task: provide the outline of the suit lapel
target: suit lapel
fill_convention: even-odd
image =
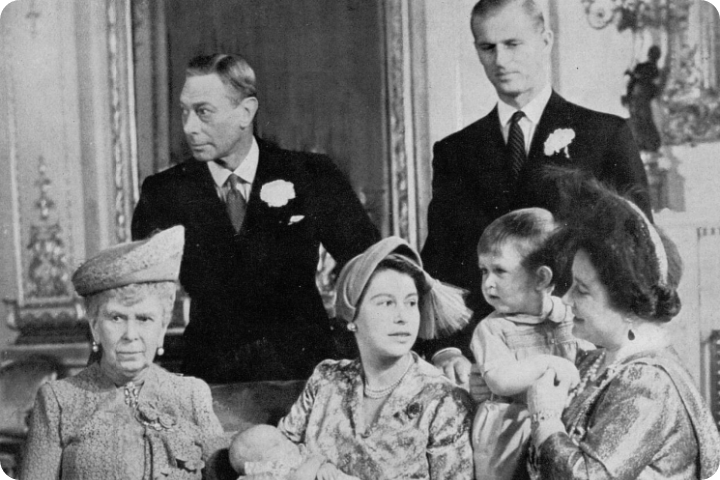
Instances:
[[[285,159],[281,150],[276,148],[257,138],[260,152],[257,172],[252,187],[244,224],[240,232],[241,236],[247,235],[259,228],[271,227],[287,221],[285,217],[288,208],[269,206],[261,197],[262,188],[269,183],[278,180],[283,180],[292,183],[297,196],[299,192],[292,173],[293,164]],[[297,199],[288,201],[288,205],[295,203]]]
[[[184,204],[182,211],[190,212],[190,222],[199,222],[203,225],[213,225],[222,230],[234,231],[223,202],[218,195],[214,181],[206,163],[195,160],[189,160],[184,165],[184,176],[188,187],[181,190],[183,197],[180,201]]]
[[[566,101],[555,92],[553,91],[551,96],[544,110],[532,140],[528,159],[534,163],[539,162],[544,163],[545,156],[544,151],[544,145],[547,139],[556,129],[569,127],[571,121],[567,117]]]
[[[225,202],[218,195],[216,185],[208,167],[205,162],[191,160],[185,163],[184,176],[188,186],[182,190],[183,196],[179,201],[184,204],[182,211],[188,212],[188,224],[202,225],[209,235],[211,231],[213,236],[226,238],[228,242],[232,240],[245,236],[247,228],[250,223],[249,218],[254,203],[256,207],[260,203],[259,189],[255,187],[260,176],[262,161],[258,167],[258,174],[252,188],[245,219],[240,231],[236,233],[228,215]]]
[[[509,172],[507,161],[506,144],[502,134],[497,106],[481,121],[479,126],[480,132],[478,136],[479,140],[475,147],[479,150],[475,157],[483,159],[479,172],[481,185],[492,186],[492,190],[498,193],[489,197],[486,190],[479,192],[495,211],[505,212],[508,208],[508,204],[512,194],[509,182]]]
[[[485,153],[486,161],[484,166],[491,170],[502,172],[502,176],[506,177],[507,171],[506,158],[506,144],[502,134],[497,106],[483,119],[481,127],[483,133],[482,145],[478,145],[478,147],[485,149]]]
[[[554,203],[553,194],[544,178],[547,165],[561,165],[566,157],[562,154],[549,157],[544,152],[546,140],[558,129],[571,127],[572,123],[567,108],[568,102],[553,91],[540,119],[532,140],[527,162],[520,175],[512,202],[512,208],[520,208],[530,206],[537,206],[547,208]]]

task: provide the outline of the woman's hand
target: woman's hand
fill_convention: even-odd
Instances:
[[[561,357],[551,356],[549,360],[549,366],[555,373],[556,383],[567,383],[569,389],[571,389],[578,385],[580,381],[579,371],[573,362]]]
[[[471,362],[458,350],[453,348],[441,352],[435,355],[432,359],[433,365],[443,371],[445,376],[458,386],[469,391],[469,384],[471,368]]]
[[[533,441],[536,447],[540,446],[548,437],[554,433],[565,430],[560,418],[568,399],[570,384],[570,378],[559,378],[559,384],[555,384],[556,372],[552,369],[548,369],[531,387],[527,393],[528,410],[531,415],[533,434]]]

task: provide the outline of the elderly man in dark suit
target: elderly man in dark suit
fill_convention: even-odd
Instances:
[[[434,146],[433,171],[433,195],[428,212],[428,236],[421,255],[427,271],[438,278],[469,290],[468,304],[475,312],[475,320],[467,329],[449,338],[423,347],[449,376],[462,383],[467,380],[470,364],[459,352],[469,356],[469,341],[474,325],[492,311],[482,297],[482,276],[478,267],[476,248],[481,234],[490,222],[513,209],[528,207],[541,207],[554,211],[559,199],[558,187],[544,172],[549,165],[582,170],[622,192],[632,191],[637,203],[647,214],[651,215],[645,171],[630,130],[623,119],[571,104],[553,91],[548,80],[549,56],[553,43],[553,32],[546,27],[542,11],[533,0],[480,0],[471,13],[471,27],[479,59],[499,98],[499,103],[487,116],[442,140]]]
[[[377,241],[380,237],[345,177],[326,156],[286,151],[253,136],[253,122],[258,106],[254,72],[244,59],[235,55],[216,54],[191,60],[181,98],[184,131],[194,158],[146,179],[132,221],[133,238],[142,238],[179,223],[186,227],[186,242],[180,277],[181,283],[191,298],[190,322],[184,333],[184,373],[215,382],[307,378],[317,363],[333,354],[328,318],[314,280],[321,242],[341,265]]]

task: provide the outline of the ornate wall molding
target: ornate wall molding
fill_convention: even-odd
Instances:
[[[39,194],[34,206],[40,220],[29,225],[30,233],[24,256],[20,248],[16,248],[19,282],[18,299],[5,299],[8,325],[21,333],[16,344],[60,343],[71,342],[86,338],[87,328],[80,299],[74,295],[70,280],[71,269],[68,262],[62,228],[60,222],[51,220],[51,214],[55,209],[55,203],[49,192],[52,181],[47,174],[47,163],[41,155],[38,160],[38,175],[35,184],[38,188]],[[16,214],[19,222],[19,196],[14,194]],[[17,163],[17,158],[11,158],[11,164]],[[17,223],[15,229],[20,230],[21,224]],[[16,173],[16,166],[10,169]],[[26,262],[22,261],[25,256]]]
[[[664,32],[667,36],[669,44],[660,47],[667,52],[667,79],[658,103],[662,114],[660,129],[664,145],[693,144],[720,140],[720,77],[708,85],[708,75],[700,64],[700,51],[699,44],[691,42],[689,32],[691,28],[699,29],[699,25],[691,25],[691,10],[709,7],[708,15],[713,16],[717,13],[712,6],[702,4],[702,0],[581,0],[584,5],[589,24],[597,30],[614,24],[619,31],[628,30],[638,34],[646,30]],[[715,22],[705,34],[711,36],[706,41],[713,44],[712,51],[720,48],[720,25]],[[694,23],[707,21],[703,12],[694,14]]]
[[[39,198],[34,204],[39,213],[40,223],[30,225],[30,238],[27,248],[30,252],[26,290],[27,297],[36,299],[60,297],[71,296],[70,271],[65,251],[65,245],[61,235],[62,228],[59,222],[50,222],[50,212],[55,209],[55,203],[49,194],[49,188],[53,182],[47,175],[47,166],[44,158],[40,156],[38,160],[38,178],[35,183],[39,190]]]
[[[138,168],[134,100],[134,79],[132,37],[132,21],[130,0],[107,0],[107,19],[108,73],[110,85],[111,139],[112,145],[114,193],[115,239],[121,243],[130,239],[130,220],[133,208],[138,198],[137,172]]]
[[[694,0],[581,0],[589,23],[593,28],[600,29],[614,23],[619,31],[627,30],[638,31],[649,28],[661,28],[673,30],[680,27],[687,19],[688,10]]]
[[[418,197],[418,177],[421,170],[416,153],[416,139],[414,121],[414,103],[412,85],[412,35],[410,23],[410,0],[384,0],[387,93],[389,158],[390,165],[391,219],[391,232],[408,240],[412,245],[419,247],[420,240]]]
[[[663,114],[662,132],[664,143],[670,145],[691,144],[720,140],[720,92],[706,87],[702,84],[702,72],[697,63],[697,46],[689,46],[686,42],[682,42],[677,49],[671,77],[662,95],[660,104]]]
[[[60,344],[71,339],[84,338],[87,328],[70,282],[70,260],[77,247],[73,221],[79,198],[75,170],[78,148],[70,140],[77,131],[76,123],[53,123],[44,120],[48,118],[71,119],[77,108],[72,90],[63,96],[64,89],[73,82],[72,62],[62,55],[73,40],[72,34],[59,34],[61,24],[73,10],[69,6],[33,1],[28,3],[25,12],[16,12],[27,22],[16,22],[3,41],[11,53],[3,58],[9,153],[7,157],[9,176],[7,180],[10,189],[15,287],[11,298],[5,299],[8,326],[21,332],[16,344],[35,344],[53,336]],[[45,69],[53,71],[52,79],[42,75]]]
[[[6,299],[8,326],[21,332],[16,345],[60,344],[87,341],[87,329],[81,300],[74,295],[70,280],[73,267],[105,243],[85,252],[86,236],[96,236],[98,228],[110,232],[109,244],[130,240],[130,216],[138,195],[130,0],[106,0],[88,12],[72,2],[33,1],[20,15],[22,20],[9,35],[15,57],[3,59],[6,68],[10,149],[9,157],[13,206],[14,249],[17,283],[13,298]],[[107,44],[100,42],[93,47],[100,56],[96,62],[76,62],[77,50],[84,51],[78,44],[93,27],[69,31],[66,26],[89,19],[104,30]],[[97,94],[104,106],[95,108],[103,112],[101,132],[110,132],[107,137],[94,137],[95,132],[83,132],[81,125],[83,118],[97,120],[82,107],[93,104]],[[105,163],[109,160],[108,177],[83,176],[83,161]],[[82,203],[82,191],[87,195],[108,193],[114,200],[101,212],[92,209],[104,203]],[[92,64],[91,77],[108,89],[78,89],[78,79],[85,75],[88,64]],[[107,148],[82,150],[81,139],[102,143],[102,138],[107,138]],[[34,176],[28,162],[34,159],[39,162],[38,171]],[[66,118],[67,122],[47,122],[46,118]],[[23,56],[47,60],[26,63]],[[31,196],[33,181],[39,190],[39,196]],[[18,81],[29,74],[33,80],[25,84]],[[41,93],[37,96],[27,95],[33,88]],[[53,69],[53,78],[46,75],[46,69]],[[45,97],[53,98],[53,103],[43,103]],[[77,224],[82,218],[88,223],[84,226]],[[104,164],[98,171],[106,172]]]

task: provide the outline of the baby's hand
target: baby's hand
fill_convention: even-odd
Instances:
[[[578,385],[580,381],[579,371],[573,363],[565,358],[552,356],[549,360],[549,368],[555,371],[555,375],[556,383],[563,382],[567,382],[570,389],[571,389]]]
[[[357,477],[351,476],[345,474],[332,464],[326,461],[320,468],[317,473],[316,480],[361,480]]]

